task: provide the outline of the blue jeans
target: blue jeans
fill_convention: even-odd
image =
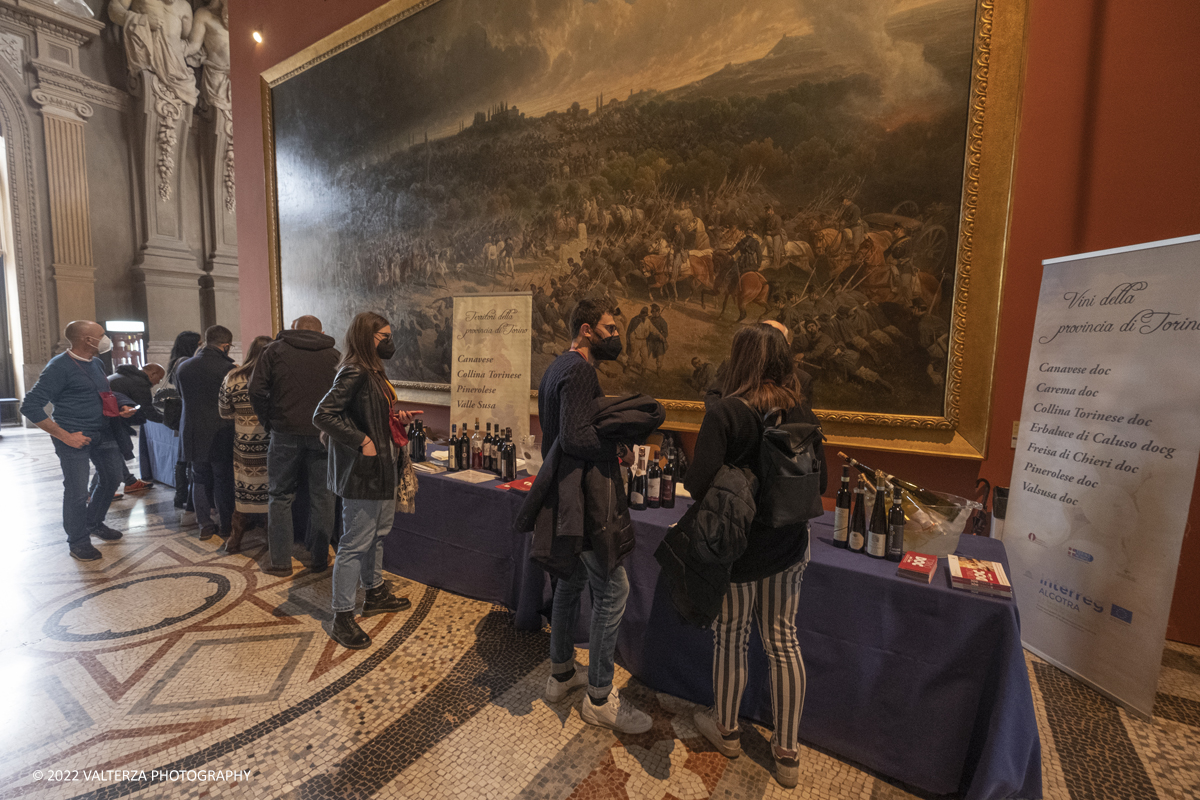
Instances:
[[[124,463],[116,441],[110,435],[90,433],[91,443],[79,449],[73,448],[57,439],[52,440],[64,475],[63,523],[71,548],[90,543],[89,532],[103,523],[122,477]],[[95,464],[98,475],[97,486],[89,493],[88,488],[91,464]]]
[[[332,578],[333,611],[337,612],[354,611],[356,604],[356,593],[360,582],[365,589],[374,589],[383,584],[383,541],[393,527],[396,511],[396,502],[392,497],[385,500],[356,500],[343,498],[343,531],[339,540]]]
[[[329,546],[334,525],[335,496],[327,487],[327,451],[317,436],[295,435],[272,430],[268,453],[269,502],[268,541],[272,566],[283,568],[290,566],[294,533],[292,509],[296,494],[301,464],[306,467],[310,507],[305,544],[312,554],[313,566],[323,566],[327,564]]]
[[[584,588],[590,584],[592,592],[591,628],[589,638],[589,690],[597,699],[607,696],[612,684],[614,673],[614,655],[618,631],[625,609],[629,593],[628,578],[624,566],[618,566],[606,577],[601,563],[593,551],[583,551],[574,572],[568,580],[558,580],[554,596],[551,624],[550,655],[552,663],[561,664],[574,660],[574,632],[580,609],[580,599]]]

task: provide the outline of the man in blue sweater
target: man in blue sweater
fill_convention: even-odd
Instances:
[[[71,555],[82,562],[100,559],[103,555],[91,544],[90,535],[108,541],[120,539],[123,534],[103,524],[123,472],[123,459],[112,431],[110,419],[104,415],[102,393],[109,393],[109,385],[97,354],[104,330],[97,322],[80,320],[69,323],[64,334],[72,347],[51,359],[23,401],[21,413],[52,437],[64,476],[63,520]],[[96,465],[100,480],[89,496],[88,481],[92,462]],[[137,412],[135,408],[126,405],[119,413],[127,418]],[[45,406],[54,405],[52,418],[46,414]]]

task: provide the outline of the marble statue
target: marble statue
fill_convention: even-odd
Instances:
[[[226,139],[223,156],[223,178],[225,185],[225,203],[228,211],[232,211],[234,203],[234,167],[228,19],[228,0],[211,0],[208,5],[200,8],[195,13],[194,21],[187,43],[186,54],[189,58],[198,55],[203,55],[203,66],[202,89],[205,102],[216,112],[218,124]]]
[[[109,18],[123,29],[126,56],[130,73],[139,80],[143,72],[153,73],[153,106],[158,118],[156,137],[157,150],[158,196],[164,202],[170,199],[175,165],[175,153],[178,143],[178,125],[187,108],[195,107],[198,99],[198,90],[194,74],[188,64],[186,54],[187,40],[193,28],[193,12],[187,0],[110,0],[108,7]]]

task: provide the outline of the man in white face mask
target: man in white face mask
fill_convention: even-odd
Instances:
[[[111,395],[98,355],[100,342],[104,336],[103,327],[92,321],[81,320],[69,323],[64,334],[71,348],[50,360],[33,388],[27,393],[21,408],[22,414],[53,437],[64,476],[63,520],[71,555],[81,561],[97,560],[103,556],[90,542],[91,535],[105,541],[120,539],[122,534],[103,523],[122,474],[122,458],[105,410],[105,395]],[[96,488],[89,493],[88,482],[91,463],[96,466],[99,477]],[[131,406],[111,412],[127,418],[136,412]],[[54,404],[53,419],[46,414],[45,407]]]
[[[97,346],[97,356],[100,360],[104,371],[106,375],[112,375],[114,371],[113,356],[113,342],[106,333],[100,337]]]

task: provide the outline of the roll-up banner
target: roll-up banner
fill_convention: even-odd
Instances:
[[[1200,444],[1200,238],[1196,236],[1045,261],[1004,530],[1025,647],[1147,719],[1152,713],[1168,618]]]
[[[512,429],[514,443],[528,434],[531,396],[531,337],[532,299],[530,293],[518,293],[458,295],[453,297],[453,327],[451,393],[451,423],[472,424],[478,418],[481,428],[489,423]]]

